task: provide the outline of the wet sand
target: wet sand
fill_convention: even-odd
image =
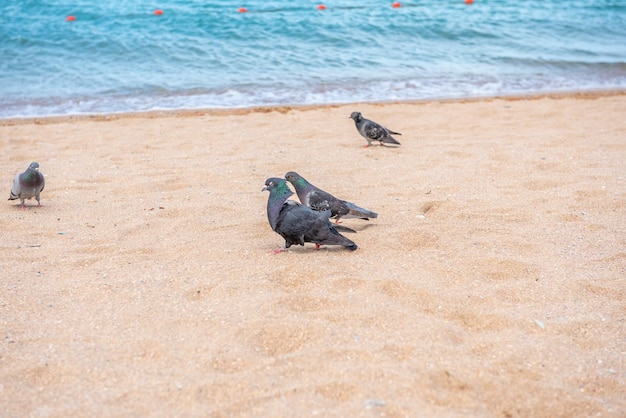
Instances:
[[[0,337],[0,416],[364,416],[623,417],[626,413],[626,94],[615,93],[470,100],[135,114],[0,121],[1,174],[8,197],[13,176],[37,160],[47,178],[40,209],[32,199],[21,212],[18,201],[7,201],[0,207]],[[377,220],[345,220],[359,249],[354,252],[335,247],[298,246],[276,255],[270,251],[285,244],[266,222],[264,180],[293,170],[332,194],[379,213]],[[355,110],[399,133],[400,147],[366,147],[348,115]]]

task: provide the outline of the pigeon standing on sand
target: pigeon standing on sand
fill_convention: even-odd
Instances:
[[[34,198],[38,201],[38,206],[41,207],[40,198],[40,194],[43,190],[45,185],[45,179],[43,175],[39,170],[39,164],[36,162],[32,162],[24,173],[19,174],[15,176],[11,190],[9,200],[14,200],[19,198],[21,201],[21,209],[25,211],[24,200]]]
[[[285,179],[277,178],[267,178],[264,189],[270,192],[267,205],[267,215],[271,228],[285,239],[285,247],[274,251],[275,253],[283,251],[291,246],[296,244],[304,246],[305,242],[315,243],[317,250],[322,245],[340,245],[354,251],[358,248],[355,243],[342,235],[335,229],[329,220],[331,214],[330,211],[321,212],[315,211],[292,200],[288,200],[293,193],[289,188]]]
[[[352,112],[350,118],[354,120],[357,129],[361,136],[362,136],[366,139],[368,143],[365,147],[371,146],[372,141],[379,141],[381,146],[385,143],[390,144],[401,145],[398,141],[391,136],[392,134],[401,135],[401,133],[395,132],[388,129],[373,121],[364,118],[360,112]]]
[[[339,199],[328,193],[318,188],[310,183],[296,172],[289,172],[284,176],[293,185],[302,204],[308,206],[317,211],[323,211],[330,210],[332,219],[333,217],[338,223],[341,218],[358,218],[366,220],[370,218],[375,218],[379,215],[375,212],[359,207],[353,203]]]

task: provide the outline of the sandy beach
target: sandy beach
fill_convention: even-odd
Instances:
[[[0,121],[1,175],[6,195],[0,209],[0,337],[0,417],[65,417],[69,416],[352,417],[626,417],[626,94],[619,92],[445,101],[177,112]],[[265,179],[282,175],[294,170],[323,190],[379,213],[377,220],[345,220],[359,249],[353,252],[337,247],[298,246],[277,255],[271,252],[285,243],[268,225],[266,213],[267,192],[261,192]],[[33,199],[22,212],[18,201],[7,201],[13,177],[33,162],[38,161],[47,180],[39,209]],[[400,133],[400,147],[368,147],[348,117],[354,110]]]

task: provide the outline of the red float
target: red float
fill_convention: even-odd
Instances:
[[[323,4],[321,4],[317,6],[317,9],[320,10],[326,10],[326,6]]]
[[[71,21],[75,21],[76,19],[76,17],[72,15],[68,16],[67,16],[65,20],[69,22]]]
[[[393,8],[397,8],[401,7],[401,3],[399,2],[394,2],[393,4],[392,2],[392,6]]]
[[[163,14],[163,10],[159,9],[157,9],[153,11],[154,15],[161,15]]]
[[[240,7],[238,10],[238,12],[242,13],[246,13],[247,11],[248,10],[244,7]]]

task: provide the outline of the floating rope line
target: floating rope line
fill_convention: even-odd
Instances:
[[[250,12],[255,13],[273,13],[292,10],[301,10],[301,8],[291,8],[269,9],[256,9],[250,10],[243,6],[237,9],[237,12],[242,13],[246,13]],[[343,6],[329,7],[322,3],[315,6],[316,9],[321,11],[328,10],[342,10],[361,9],[361,7],[355,6]],[[390,4],[391,8],[412,7],[419,7],[419,5],[412,4],[404,5],[400,1],[396,1]],[[165,11],[161,9],[156,9],[151,13],[156,16],[161,16],[165,14]],[[77,20],[76,15],[66,15],[65,20],[69,22],[73,22]],[[468,5],[474,4],[474,0],[459,0]]]

